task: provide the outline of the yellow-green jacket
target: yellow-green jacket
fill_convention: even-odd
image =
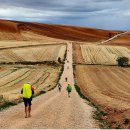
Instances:
[[[24,84],[22,90],[22,94],[23,98],[31,98],[32,96],[32,92],[31,85],[29,84]]]

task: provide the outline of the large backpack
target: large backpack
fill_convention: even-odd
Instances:
[[[73,90],[72,89],[70,85],[67,87],[68,92],[69,91]]]
[[[31,98],[32,94],[31,85],[29,84],[24,84],[23,87],[23,95],[22,93],[23,97],[24,98]]]

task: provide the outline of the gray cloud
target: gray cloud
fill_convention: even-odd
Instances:
[[[130,0],[61,0],[12,0],[0,0],[0,18],[15,20],[42,22],[46,22],[51,23],[74,25],[85,26],[89,26],[93,24],[93,27],[102,28],[106,28],[108,29],[112,27],[114,29],[120,29],[121,27],[118,28],[117,23],[125,19],[123,23],[118,24],[118,25],[122,25],[122,29],[129,29],[130,31],[130,27],[127,21],[129,20],[130,12],[129,6],[130,4]],[[107,27],[107,22],[109,25],[109,21],[111,21],[111,27]],[[127,27],[123,25],[124,24],[128,25],[127,26]]]

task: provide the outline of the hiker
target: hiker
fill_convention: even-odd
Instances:
[[[32,103],[31,105],[32,98],[32,95],[34,95],[34,89],[31,85],[30,83],[25,83],[22,88],[21,93],[22,94],[25,107],[25,118],[31,117],[31,107]]]
[[[72,90],[72,88],[70,84],[69,83],[66,89],[68,92],[68,97],[70,97],[70,93]]]
[[[61,87],[62,87],[60,83],[57,84],[59,91],[60,93],[61,91]]]
[[[62,58],[58,57],[58,62],[61,63],[61,59]]]
[[[65,77],[65,81],[67,82],[67,77]]]

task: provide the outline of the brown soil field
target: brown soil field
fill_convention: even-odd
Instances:
[[[83,58],[81,47],[81,46],[85,45],[83,46],[87,45],[85,46],[90,45],[95,45],[99,42],[73,42],[73,60],[74,64],[85,64],[85,62]]]
[[[124,128],[128,128],[129,125],[123,126],[123,122],[125,118],[130,118],[130,114],[127,112],[130,112],[130,79],[129,81],[130,73],[130,68],[115,67],[101,66],[81,65],[77,65],[76,68],[76,83],[81,89],[83,94],[88,97],[91,101],[98,105],[100,105],[103,109],[103,110],[107,112],[107,116],[103,117],[103,119],[109,121],[107,122],[111,123],[113,128],[115,128],[115,126],[118,122]]]
[[[128,33],[123,35],[119,37],[118,37],[107,43],[107,45],[119,45],[126,46],[130,46],[130,33]]]
[[[98,29],[90,28],[77,27],[73,26],[58,25],[46,24],[34,23],[24,22],[14,21],[4,20],[0,20],[0,39],[3,40],[32,40],[37,39],[38,41],[40,36],[42,40],[42,35],[44,40],[45,35],[47,37],[48,37],[65,40],[78,41],[99,41],[105,40],[109,38],[109,33],[111,33],[111,35],[117,35],[115,34],[122,32],[120,31],[111,31]],[[32,37],[31,38],[32,32],[34,37]]]
[[[21,97],[21,93],[20,95],[21,89],[23,84],[27,82],[31,82],[32,86],[35,88],[35,92],[37,93],[41,91],[46,91],[52,88],[54,88],[58,80],[59,75],[61,67],[42,65],[38,66],[24,65],[11,65],[13,66],[7,65],[2,65],[0,69],[0,77],[1,75],[0,82],[0,97],[2,97],[2,100],[0,100],[0,104],[2,104],[5,100],[8,101],[15,101],[20,99]]]
[[[74,43],[73,46],[73,59],[74,63],[79,64],[84,64],[85,63],[82,55],[81,48],[80,44],[76,43]]]

